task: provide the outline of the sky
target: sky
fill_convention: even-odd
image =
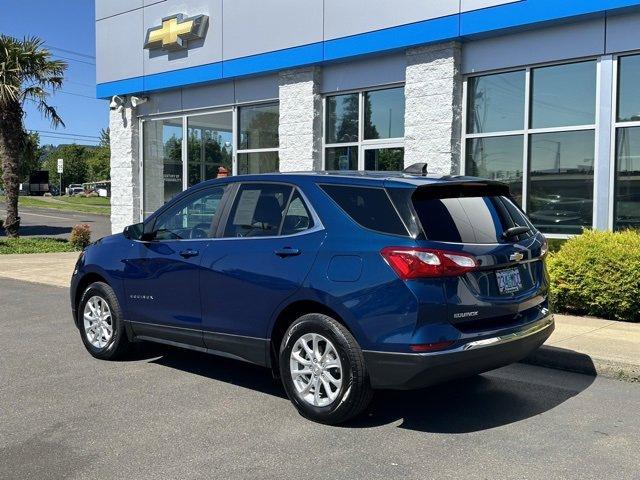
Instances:
[[[94,0],[0,0],[0,33],[20,38],[27,36],[37,36],[42,39],[55,57],[68,63],[65,82],[61,90],[49,98],[49,103],[55,107],[66,125],[55,130],[32,105],[26,105],[25,125],[27,129],[40,131],[40,143],[57,145],[63,143],[96,144],[101,129],[108,127],[108,101],[95,99],[95,25]]]

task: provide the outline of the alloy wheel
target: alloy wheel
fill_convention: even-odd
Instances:
[[[113,334],[113,319],[110,308],[106,300],[99,296],[92,296],[86,303],[84,308],[83,319],[85,334],[87,340],[92,346],[100,349],[105,347],[110,340]]]
[[[299,398],[311,405],[318,407],[325,407],[334,402],[338,396],[342,385],[343,373],[342,365],[337,351],[333,344],[324,336],[314,333],[309,333],[300,337],[295,343],[290,355],[290,371],[294,387]]]

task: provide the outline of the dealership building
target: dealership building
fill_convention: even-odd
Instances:
[[[97,97],[110,99],[112,227],[115,232],[144,218],[183,189],[219,175],[314,170],[399,170],[416,162],[427,162],[430,174],[472,175],[504,181],[535,224],[550,237],[577,234],[585,227],[609,230],[640,226],[640,1],[607,0],[96,0]]]

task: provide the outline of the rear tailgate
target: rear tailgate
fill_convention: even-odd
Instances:
[[[492,182],[453,182],[418,187],[412,195],[411,201],[424,236],[417,242],[421,246],[471,254],[478,260],[478,269],[460,276],[442,278],[447,300],[449,321],[462,331],[469,332],[502,328],[535,320],[547,305],[546,299],[548,284],[543,258],[546,251],[546,241],[509,197],[507,186]],[[517,235],[512,232],[528,230]]]

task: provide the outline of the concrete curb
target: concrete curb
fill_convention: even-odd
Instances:
[[[528,357],[521,361],[522,363],[575,372],[589,375],[598,376],[631,382],[640,382],[640,364],[636,364],[621,362],[609,359],[600,358],[571,350],[548,346],[543,346]]]

